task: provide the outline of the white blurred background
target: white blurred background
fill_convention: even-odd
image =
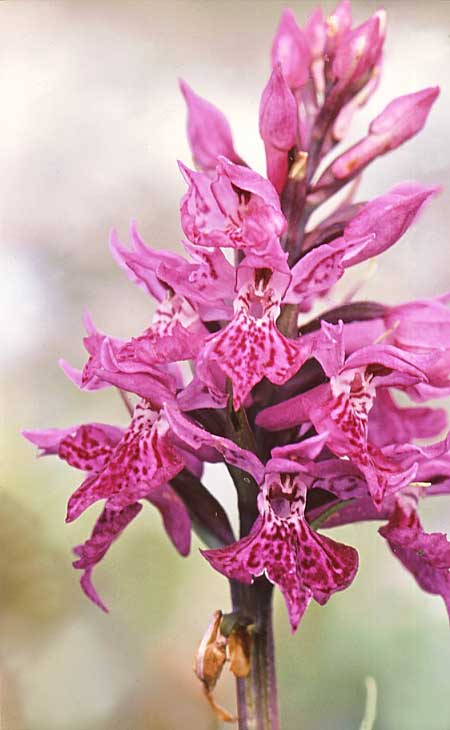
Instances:
[[[240,154],[263,173],[263,152],[257,129],[258,100],[269,73],[268,53],[283,4],[274,1],[60,2],[0,2],[0,229],[2,276],[2,461],[0,517],[0,730],[174,730],[181,727],[210,730],[216,726],[191,670],[192,656],[212,610],[229,607],[226,582],[200,558],[195,540],[189,561],[177,557],[160,527],[158,516],[149,510],[118,541],[96,572],[96,582],[112,613],[107,617],[87,602],[78,587],[78,575],[71,567],[71,548],[91,532],[95,509],[70,526],[64,524],[66,499],[80,479],[57,460],[35,461],[33,448],[19,437],[19,430],[87,421],[124,422],[125,414],[114,392],[78,393],[56,365],[61,355],[77,366],[83,363],[81,315],[88,307],[99,329],[123,338],[139,333],[150,321],[152,303],[126,280],[109,255],[107,243],[111,226],[125,239],[130,219],[136,218],[142,236],[156,247],[179,249],[178,203],[184,190],[175,159],[191,160],[185,136],[185,109],[176,84],[180,76],[228,115]],[[450,730],[450,700],[448,619],[441,599],[422,594],[377,536],[375,524],[341,530],[341,538],[361,549],[361,570],[351,589],[334,597],[326,608],[311,607],[296,636],[290,636],[282,599],[276,599],[280,692],[285,730],[357,730],[363,712],[365,675],[374,675],[380,688],[378,730]],[[443,91],[422,134],[371,166],[358,196],[364,200],[405,179],[449,185],[450,2],[386,1],[389,24],[384,77],[377,94],[355,122],[350,142],[363,134],[369,121],[395,96],[439,83]],[[449,192],[447,187],[403,240],[381,258],[376,273],[360,295],[395,302],[449,290],[450,259],[448,229]],[[450,511],[441,497],[423,510],[428,529],[448,530]],[[208,471],[209,482],[229,505],[233,488],[216,469]],[[359,23],[378,8],[376,2],[355,2],[354,15]],[[224,703],[233,707],[233,684],[227,677],[218,693]],[[291,4],[301,24],[315,5],[307,1]],[[328,13],[334,4],[322,3]]]

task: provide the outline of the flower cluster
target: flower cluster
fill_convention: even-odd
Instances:
[[[188,135],[196,170],[179,163],[187,188],[180,207],[187,257],[148,246],[132,224],[129,246],[112,233],[111,252],[128,277],[157,301],[155,317],[147,330],[125,342],[101,333],[87,317],[84,344],[89,357],[81,372],[63,361],[64,372],[83,391],[112,387],[121,391],[132,418],[126,427],[94,423],[24,433],[45,454],[54,454],[86,475],[68,502],[67,521],[71,522],[98,500],[104,507],[88,540],[74,549],[83,589],[93,601],[106,610],[91,581],[93,569],[146,502],[158,508],[168,535],[182,556],[189,552],[192,527],[206,543],[205,557],[212,567],[232,580],[249,583],[262,574],[282,591],[294,631],[312,598],[321,604],[351,584],[359,565],[356,550],[319,533],[318,528],[368,520],[383,521],[379,534],[424,590],[442,596],[450,613],[450,544],[444,535],[425,532],[417,512],[421,498],[450,492],[450,439],[442,436],[447,422],[445,411],[422,402],[450,394],[450,314],[447,295],[392,306],[348,299],[332,310],[324,310],[323,299],[348,268],[384,252],[400,239],[438,189],[404,181],[371,201],[357,202],[354,182],[313,226],[310,215],[360,175],[373,160],[404,143],[422,129],[439,89],[429,88],[396,98],[371,122],[367,135],[349,149],[336,151],[358,110],[376,90],[381,72],[385,26],[383,10],[353,28],[350,5],[344,0],[327,20],[318,8],[302,30],[289,10],[283,13],[271,50],[272,73],[261,97],[259,127],[267,159],[267,178],[250,168],[235,149],[230,126],[222,112],[181,82],[188,113]],[[201,482],[203,463],[223,461],[227,465],[238,495],[241,535],[236,539],[225,511]]]

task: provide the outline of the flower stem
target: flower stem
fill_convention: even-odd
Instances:
[[[272,602],[273,586],[262,576],[250,586],[230,580],[233,610],[251,619],[251,640],[250,671],[248,677],[236,679],[236,684],[239,730],[280,730],[279,720],[272,623]]]

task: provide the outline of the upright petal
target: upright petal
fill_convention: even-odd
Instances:
[[[170,267],[179,265],[183,260],[179,255],[168,251],[156,251],[143,241],[137,230],[136,224],[133,220],[130,227],[131,243],[131,249],[127,248],[120,243],[117,233],[113,230],[110,237],[110,246],[113,257],[131,280],[147,292],[159,302],[166,297],[167,288],[158,276],[158,269],[161,264],[165,264]]]
[[[188,300],[178,294],[171,294],[158,306],[151,326],[144,333],[124,344],[116,354],[119,359],[132,359],[149,365],[174,362],[196,358],[208,331],[202,323],[197,313]]]
[[[39,448],[39,456],[54,455],[58,454],[59,446],[62,440],[67,436],[74,433],[80,426],[74,426],[63,429],[55,428],[28,430],[24,430],[21,432],[24,437]]]
[[[281,194],[287,178],[289,164],[288,153],[296,146],[298,129],[298,114],[296,101],[284,77],[279,64],[277,64],[274,69],[261,97],[259,116],[259,131],[265,145],[267,166],[267,175],[277,191]]]
[[[381,253],[390,247],[400,239],[414,221],[425,203],[437,192],[437,188],[412,184],[406,186],[400,185],[394,186],[389,192],[366,203],[346,227],[344,231],[344,239],[346,243],[346,252],[343,263],[347,267],[359,263]],[[360,244],[361,241],[367,241],[362,248]]]
[[[105,337],[101,344],[96,361],[95,373],[97,378],[104,384],[113,385],[121,389],[135,394],[150,401],[160,407],[165,401],[174,399],[177,387],[181,384],[178,371],[175,372],[169,364],[154,361],[155,351],[150,347],[148,354],[143,347],[139,352],[134,349],[133,344],[125,343],[118,345],[113,340]],[[168,347],[176,346],[171,337],[164,352],[160,350],[157,360],[166,359],[170,359],[170,355],[178,355],[180,352],[170,352]]]
[[[195,173],[184,166],[180,166],[189,188],[181,203],[181,219],[184,232],[191,242],[199,246],[213,247],[218,246],[249,250],[260,254],[269,248],[285,229],[286,222],[280,208],[280,201],[275,189],[269,181],[249,169],[221,158],[217,168],[216,177],[211,181],[204,173]]]
[[[272,67],[274,68],[279,64],[281,67],[284,78],[291,89],[298,89],[304,85],[308,80],[311,55],[307,36],[298,25],[291,10],[284,9],[272,46],[271,53]]]
[[[348,97],[359,91],[362,86],[366,83],[379,57],[384,38],[383,30],[380,25],[380,19],[377,13],[357,27],[344,33],[336,49],[332,64],[332,75],[339,83],[339,88],[345,89]]]
[[[238,164],[244,164],[234,148],[230,126],[226,118],[220,110],[212,104],[195,93],[184,80],[180,80],[180,88],[185,100],[188,110],[187,133],[190,146],[195,165],[199,169],[209,173],[214,173],[219,156],[223,156]]]

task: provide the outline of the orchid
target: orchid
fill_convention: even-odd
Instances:
[[[423,127],[440,90],[432,87],[397,97],[370,123],[367,136],[343,151],[335,146],[344,141],[354,116],[376,90],[382,67],[386,20],[383,10],[353,29],[350,4],[343,0],[327,20],[318,8],[302,30],[291,11],[284,11],[272,45],[270,74],[260,101],[259,128],[266,156],[266,175],[251,169],[235,149],[231,125],[221,111],[182,81],[181,88],[188,111],[187,131],[195,168],[178,163],[187,189],[179,205],[186,255],[155,249],[142,239],[132,222],[129,245],[111,232],[111,253],[128,278],[155,302],[155,314],[145,330],[122,340],[99,331],[89,315],[85,315],[87,360],[80,370],[61,360],[65,374],[82,390],[113,389],[120,393],[130,419],[122,424],[87,423],[66,428],[27,430],[23,435],[45,455],[54,455],[85,474],[80,485],[68,499],[67,522],[75,520],[98,501],[103,505],[90,537],[74,550],[84,592],[100,608],[108,610],[91,582],[93,569],[148,502],[158,510],[169,539],[182,556],[189,554],[192,529],[204,543],[203,556],[212,568],[230,579],[232,613],[217,611],[197,655],[196,670],[212,707],[222,719],[233,719],[211,696],[225,660],[237,676],[238,716],[240,730],[279,728],[271,624],[271,602],[274,585],[283,593],[292,631],[296,631],[312,599],[323,606],[336,592],[349,589],[358,569],[358,551],[319,532],[349,522],[381,521],[380,535],[423,590],[442,597],[450,616],[450,544],[444,534],[425,532],[419,516],[421,499],[450,492],[450,440],[445,409],[422,403],[450,395],[450,294],[394,305],[354,300],[352,294],[331,310],[323,300],[350,267],[378,256],[397,243],[439,191],[438,187],[403,181],[369,201],[357,201],[355,184],[336,202],[335,195],[358,177],[375,160],[413,138]],[[235,535],[226,512],[202,482],[203,464],[219,462],[227,468],[237,493],[240,535]]]

